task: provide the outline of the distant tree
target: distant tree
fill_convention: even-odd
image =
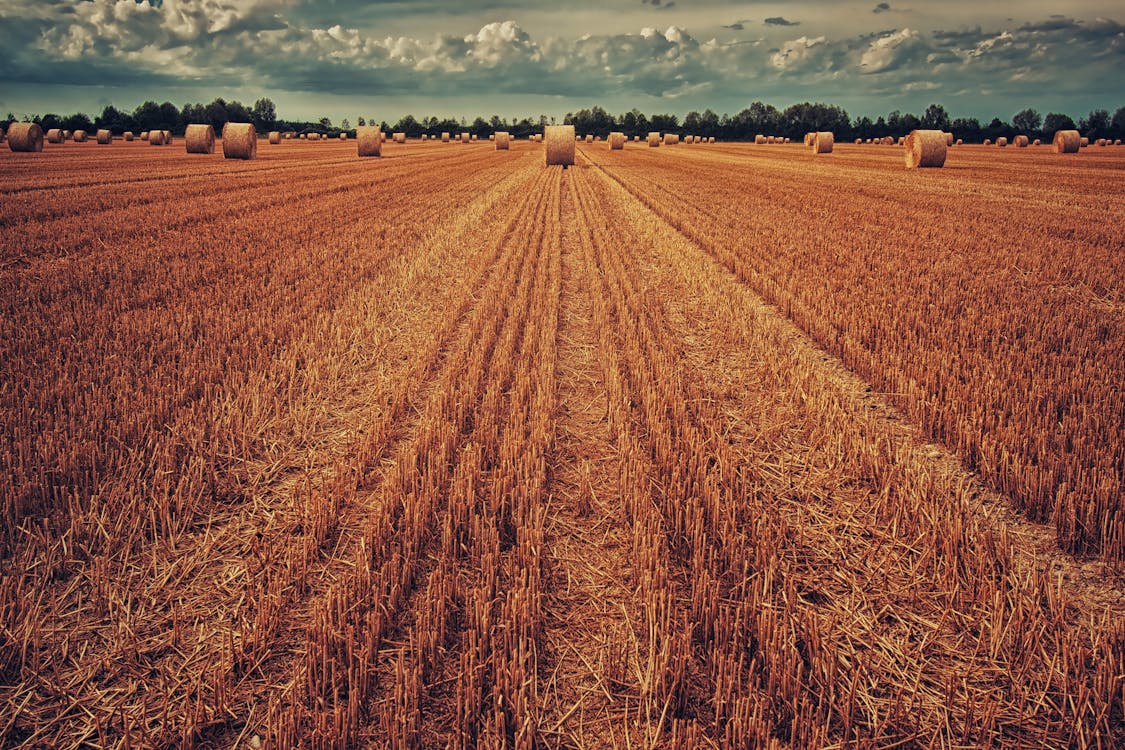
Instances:
[[[720,131],[721,125],[719,116],[712,110],[708,108],[702,114],[700,119],[699,136],[715,137],[720,135]]]
[[[881,115],[874,124],[873,129],[873,137],[885,137],[890,134],[889,125]]]
[[[1116,110],[1111,120],[1110,129],[1110,136],[1116,139],[1125,138],[1125,107],[1121,107]]]
[[[350,122],[348,118],[344,118],[341,123],[340,129],[344,131],[350,131],[351,127]]]
[[[1044,119],[1042,125],[1042,133],[1045,139],[1053,139],[1055,133],[1059,130],[1071,130],[1076,129],[1076,125],[1071,117],[1065,114],[1057,113],[1048,113]]]
[[[1092,138],[1102,138],[1107,136],[1110,128],[1110,119],[1108,111],[1104,110],[1094,110],[1089,113],[1087,117],[1079,120],[1078,127],[1082,135]]]
[[[357,125],[358,127],[362,127],[366,126],[366,121],[364,117],[360,116],[357,119]]]
[[[85,113],[76,113],[62,118],[61,124],[63,128],[71,131],[78,130],[85,130],[89,131],[94,129],[94,125],[90,118]]]
[[[62,119],[59,115],[51,113],[47,113],[38,121],[44,131],[45,130],[62,127]]]
[[[332,125],[330,118],[326,117],[322,117],[318,122],[321,128],[326,129],[331,129]]]
[[[874,132],[874,122],[867,116],[861,116],[855,120],[852,126],[853,137],[864,139],[875,137]]]
[[[133,116],[138,128],[143,131],[161,129],[160,123],[161,119],[160,106],[153,101],[148,100],[137,107],[133,112]],[[64,128],[73,129],[65,125]]]
[[[227,118],[229,122],[248,123],[252,123],[253,119],[250,111],[241,102],[234,100],[226,104]]]
[[[951,126],[951,121],[946,111],[942,105],[936,104],[931,104],[922,115],[920,123],[920,128],[925,129],[932,129],[945,131],[949,131]]]
[[[970,142],[979,142],[982,138],[982,128],[980,122],[975,118],[959,118],[951,121],[950,128],[955,138],[964,140]]]
[[[108,129],[116,133],[122,133],[125,129],[125,115],[112,105],[108,105],[103,109],[102,113],[95,118],[94,123],[94,127]]]
[[[684,130],[691,134],[698,134],[701,128],[702,121],[701,114],[696,111],[690,111],[685,117],[683,123]]]
[[[1015,134],[1011,126],[998,118],[993,118],[989,124],[983,130],[983,137],[994,141],[1001,137],[1011,137]]]
[[[266,131],[274,129],[277,119],[275,104],[268,98],[260,98],[256,100],[250,113],[250,121],[254,124],[256,129]]]
[[[1042,118],[1036,110],[1029,108],[1021,111],[1014,115],[1012,119],[1013,128],[1020,134],[1025,134],[1033,137],[1037,135],[1042,122]]]

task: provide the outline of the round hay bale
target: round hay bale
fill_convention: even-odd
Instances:
[[[85,142],[88,138],[87,131],[83,130],[75,130],[72,135],[72,140],[76,143],[80,143]]]
[[[45,138],[48,143],[55,144],[61,143],[65,140],[61,129],[55,128],[47,130]]]
[[[546,159],[546,166],[558,165],[569,167],[575,163],[575,130],[573,125],[554,125],[545,127]]]
[[[710,143],[715,143],[716,141],[714,136],[709,136],[707,142]]]
[[[865,145],[869,145],[873,143],[873,139],[871,138],[869,138],[865,140]]]
[[[394,132],[393,135],[393,139],[396,144],[402,144],[406,143],[406,134],[403,132]]]
[[[339,140],[343,141],[347,141],[349,136],[347,132],[341,132],[339,135]]]
[[[213,126],[209,124],[189,124],[185,131],[185,147],[186,153],[203,154],[214,154],[215,148],[215,134]]]
[[[1096,145],[1100,147],[1104,147],[1108,144],[1107,143],[1106,139],[1102,138],[1096,141]]]
[[[640,140],[640,136],[638,135],[634,135],[632,139],[634,143],[635,142],[639,142]]]
[[[538,143],[543,143],[544,141],[544,134],[540,133],[535,135],[535,141]]]
[[[506,131],[498,131],[491,136],[492,140],[494,140],[496,150],[510,150],[510,134]]]
[[[466,132],[462,132],[460,135],[460,143],[467,144],[471,143],[471,137],[470,133]]]
[[[268,140],[269,144],[273,145],[277,145],[281,143],[282,137],[280,131],[270,131],[268,135]]]
[[[791,139],[789,137],[785,137],[782,141],[783,144],[789,144],[791,143]]]
[[[624,133],[620,132],[611,132],[609,135],[607,140],[610,150],[623,150],[627,139]]]
[[[1114,145],[1117,146],[1123,145],[1121,139],[1115,139],[1114,141]]]
[[[807,132],[804,136],[804,145],[807,147],[812,148],[816,133],[814,132]]]
[[[655,148],[660,146],[662,141],[661,134],[658,132],[650,132],[647,137],[649,147]]]
[[[1008,139],[1005,137],[998,137],[996,143],[997,147],[1006,147],[1008,144]]]
[[[37,123],[29,122],[11,122],[7,128],[6,138],[11,152],[42,152],[44,137],[42,129]]]
[[[1039,139],[1035,139],[1032,143],[1033,146],[1040,146],[1041,144],[1041,140]]]
[[[356,130],[357,156],[361,157],[381,157],[381,152],[382,140],[380,137],[380,131],[378,126],[358,126]]]
[[[678,134],[668,133],[664,135],[664,139],[663,141],[665,145],[675,145],[679,143],[679,138]]]
[[[946,139],[946,143],[947,147],[954,145],[954,137],[952,132],[945,132],[944,134]]]
[[[585,141],[587,144],[595,142],[594,141],[594,136],[589,134],[588,133],[585,137]]]
[[[1059,154],[1074,153],[1078,153],[1081,143],[1081,138],[1078,130],[1059,130],[1054,134],[1053,141],[1053,145],[1055,152]]]
[[[229,122],[224,125],[222,132],[223,152],[224,158],[250,160],[256,158],[257,142],[257,134],[252,123],[237,123]]]
[[[319,140],[320,138],[320,134],[318,133],[310,133],[306,135],[307,140]]]
[[[857,145],[861,145],[863,142],[864,141],[860,138],[856,138],[853,142]]]
[[[489,134],[489,141],[494,141],[495,139],[495,133],[491,134]]]
[[[149,131],[148,138],[148,142],[150,145],[157,146],[163,145],[164,141],[163,131],[157,130]]]
[[[1080,146],[1081,148],[1085,148],[1089,146],[1089,141],[1088,137],[1081,137],[1080,140]]]
[[[63,137],[64,141],[69,140],[71,137],[71,131],[69,130],[65,130],[64,128],[63,133]]]
[[[767,137],[761,134],[757,134],[754,138],[754,143],[758,145],[767,144]]]
[[[914,130],[906,138],[904,147],[906,168],[942,168],[946,160],[947,148],[945,134],[939,130]]]
[[[958,139],[955,145],[959,146],[963,145],[963,139]]]
[[[904,136],[901,136],[897,138],[896,145],[903,146],[905,140]]]
[[[172,144],[173,140],[173,133],[169,130],[163,130],[163,143],[166,145]]]
[[[128,142],[132,142],[135,137],[133,131],[125,131],[123,134],[124,141]]]
[[[1030,141],[1027,135],[1016,135],[1013,140],[1013,145],[1019,148],[1025,148],[1030,145]]]
[[[441,142],[446,143],[450,142],[450,132],[441,132]]]
[[[814,134],[812,149],[814,153],[819,154],[832,153],[834,145],[834,133],[827,131],[822,131]]]
[[[991,139],[985,139],[983,143],[984,146],[990,146],[993,144],[992,143]]]
[[[96,142],[101,145],[108,145],[112,143],[112,134],[110,130],[106,129],[100,129],[96,131]]]

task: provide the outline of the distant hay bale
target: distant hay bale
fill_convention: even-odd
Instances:
[[[710,136],[707,140],[708,143],[715,143],[716,141],[714,136]]]
[[[757,134],[754,139],[754,143],[760,145],[767,143],[767,137],[761,134]]]
[[[954,137],[952,132],[945,132],[944,134],[946,139],[946,143],[947,147],[954,145]]]
[[[42,152],[44,139],[43,131],[38,123],[28,122],[11,122],[7,128],[6,138],[11,152]]]
[[[173,143],[173,136],[171,130],[162,130],[163,138],[163,143],[166,145]]]
[[[664,139],[663,141],[664,145],[675,145],[679,143],[679,138],[678,134],[668,133],[664,135]]]
[[[164,140],[163,131],[157,130],[153,130],[148,132],[148,144],[155,146],[159,146],[164,144]]]
[[[627,139],[624,133],[620,132],[611,132],[609,135],[607,140],[610,150],[622,150],[624,147]]]
[[[807,132],[804,136],[804,145],[807,147],[812,148],[816,133],[814,132]]]
[[[215,150],[215,134],[213,126],[209,124],[189,124],[185,131],[185,153],[200,154],[213,154]]]
[[[382,140],[380,137],[380,131],[378,126],[358,126],[356,130],[357,154],[360,157],[381,157],[381,152]]]
[[[901,136],[897,138],[896,145],[903,146],[905,141],[905,136]]]
[[[785,137],[781,140],[783,144],[789,144],[791,143],[791,139],[789,137]]]
[[[80,143],[85,142],[88,138],[87,131],[83,130],[75,130],[72,135],[72,140],[76,143]]]
[[[229,122],[224,125],[222,132],[223,150],[224,158],[248,160],[256,158],[257,142],[257,134],[252,123],[237,123]]]
[[[558,165],[569,167],[575,163],[575,130],[573,125],[554,125],[545,127],[546,159],[546,166]]]
[[[906,168],[942,168],[946,160],[947,150],[945,134],[939,130],[914,130],[907,136],[904,146]]]
[[[649,147],[655,148],[660,146],[662,141],[661,134],[658,132],[649,132],[647,139]]]
[[[63,133],[63,137],[64,141],[67,140],[71,139],[71,131],[69,130],[65,130],[64,128]]]
[[[471,138],[470,133],[466,132],[462,132],[460,135],[460,143],[467,144],[471,142]]]
[[[1121,146],[1122,144],[1122,140],[1120,139],[1115,139],[1114,141],[1114,145],[1117,146]]]
[[[496,150],[510,150],[510,134],[506,131],[498,131],[491,136],[494,141]]]
[[[703,142],[703,138],[701,136],[695,135],[694,137],[693,135],[694,143],[698,144]]]
[[[98,129],[96,132],[96,142],[101,145],[107,145],[112,143],[112,132],[107,129]]]
[[[281,143],[282,137],[280,131],[270,131],[268,136],[268,140],[269,144],[273,145],[277,145]]]
[[[471,134],[470,139],[471,141],[475,141],[479,140],[479,138],[477,134]]]
[[[895,145],[895,138],[891,136],[887,136],[883,138],[883,144],[892,146]]]
[[[1081,143],[1081,138],[1078,130],[1059,130],[1054,134],[1053,145],[1055,152],[1060,154],[1073,153],[1078,153]]]
[[[544,141],[544,134],[540,133],[541,134],[536,134],[535,138],[536,142],[541,143],[545,142]]]
[[[863,143],[863,139],[859,138],[857,138],[853,141],[856,145],[860,145]]]
[[[495,139],[495,133],[489,135],[489,139],[490,141],[494,141]]]
[[[1089,143],[1089,141],[1088,137],[1081,137],[1080,140],[1080,148],[1084,148],[1088,147]]]
[[[632,139],[634,143],[635,142],[639,142],[640,140],[640,136],[638,135],[634,135]]]
[[[1032,143],[1033,146],[1037,146],[1037,147],[1041,145],[1041,140],[1039,139],[1035,139]]]
[[[834,146],[834,133],[827,131],[822,131],[814,134],[812,148],[814,153],[819,154],[832,153]]]
[[[871,138],[869,138],[865,140],[865,145],[869,145],[873,143],[873,139]]]
[[[451,139],[450,138],[450,132],[442,132],[440,138],[441,142],[445,143],[449,143]]]
[[[1006,147],[1008,144],[1008,139],[1005,137],[998,137],[996,144],[997,147]]]
[[[594,142],[594,136],[588,133],[585,137],[585,142],[589,144]]]
[[[57,128],[47,129],[45,139],[46,137],[46,142],[53,144],[58,144],[64,141],[63,131]]]
[[[135,137],[133,131],[125,131],[123,134],[123,140],[127,142],[132,142]]]
[[[1102,138],[1096,140],[1096,145],[1100,147],[1104,147],[1108,144],[1107,143],[1106,139]]]
[[[1013,145],[1018,148],[1027,148],[1030,144],[1030,139],[1025,135],[1016,135],[1013,140]]]
[[[957,139],[956,143],[955,145],[959,146],[963,145],[963,139]]]
[[[394,132],[393,135],[393,141],[397,144],[402,144],[406,143],[406,134],[403,132]]]
[[[305,136],[307,140],[320,140],[320,133],[309,133]]]
[[[992,143],[991,139],[985,139],[983,143],[984,146],[990,146],[993,144]]]

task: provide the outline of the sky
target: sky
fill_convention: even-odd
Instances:
[[[467,117],[558,116],[585,107],[683,114],[692,110],[734,114],[757,99],[781,107],[816,100],[842,106],[854,117],[899,111],[921,113],[929,103],[941,103],[951,115],[1007,119],[1025,107],[1080,116],[1095,108],[1113,110],[1125,105],[1125,5],[1119,0],[1029,0],[999,4],[970,0],[730,2],[719,0],[483,0],[84,0],[0,0],[0,113],[96,113],[109,103],[129,111],[147,99],[181,105],[221,97],[249,103],[269,96],[283,119],[369,118],[393,122],[404,114]]]

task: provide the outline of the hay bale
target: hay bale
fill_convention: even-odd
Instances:
[[[84,130],[75,130],[72,135],[72,140],[77,143],[85,142],[88,138],[88,133]]]
[[[471,141],[471,137],[470,133],[466,132],[462,132],[460,135],[460,142],[464,144],[469,144]]]
[[[609,135],[607,140],[610,150],[622,150],[626,142],[626,136],[621,132],[611,132]]]
[[[790,144],[792,140],[788,137],[786,137],[782,139],[782,143],[785,144]]]
[[[1037,146],[1037,147],[1041,145],[1041,140],[1039,139],[1035,139],[1032,143],[1033,146]]]
[[[169,130],[163,130],[163,141],[165,145],[170,145],[173,141],[173,133]]]
[[[640,140],[640,136],[638,135],[634,135],[632,139],[634,143],[635,142],[639,142]]]
[[[1106,139],[1102,138],[1096,141],[1096,145],[1100,147],[1104,147],[1108,144],[1107,143]]]
[[[865,145],[871,145],[873,141],[872,137],[865,140]]]
[[[1084,148],[1088,147],[1089,143],[1089,141],[1088,137],[1081,137],[1080,140],[1080,148]]]
[[[112,132],[107,129],[98,129],[96,132],[96,142],[101,145],[108,145],[112,143]]]
[[[277,145],[281,143],[282,137],[280,131],[270,131],[268,135],[268,143],[272,145]]]
[[[1122,144],[1122,140],[1120,139],[1115,139],[1114,141],[1114,145],[1117,146],[1121,146]]]
[[[215,134],[213,126],[209,124],[189,124],[185,131],[185,147],[186,153],[201,154],[214,154],[215,148]]]
[[[947,147],[954,146],[954,137],[952,132],[945,132],[944,134],[946,139],[946,143]]]
[[[715,143],[716,141],[714,136],[709,136],[707,142],[710,143]]]
[[[819,154],[832,153],[834,145],[834,133],[827,131],[822,131],[814,134],[812,149],[814,153]]]
[[[510,134],[506,131],[498,131],[491,136],[495,143],[495,150],[510,150]]]
[[[958,139],[955,145],[959,146],[963,145],[963,139]]]
[[[57,144],[61,143],[65,140],[62,129],[53,128],[48,130],[47,131],[45,137],[47,142],[53,144]]]
[[[554,125],[545,127],[546,161],[546,166],[558,165],[569,167],[575,163],[575,134],[573,125]]]
[[[587,144],[595,142],[594,141],[594,136],[589,134],[588,133],[585,137],[585,141]]]
[[[63,137],[64,141],[67,140],[71,139],[71,131],[69,130],[65,130],[64,128],[63,133]]]
[[[543,143],[544,141],[544,134],[540,133],[541,134],[536,134],[535,139],[536,143]]]
[[[127,142],[132,142],[135,137],[133,131],[125,131],[123,134],[123,140]]]
[[[766,144],[767,140],[766,136],[760,134],[756,134],[754,138],[754,143],[759,145]]]
[[[863,141],[864,140],[860,138],[856,138],[853,142],[857,145],[862,145]]]
[[[1025,135],[1018,135],[1013,138],[1013,145],[1019,148],[1027,148],[1030,144],[1030,139]]]
[[[380,131],[378,126],[359,126],[356,129],[357,156],[362,157],[381,157],[381,152],[382,140],[380,137]]]
[[[904,146],[906,168],[939,168],[943,166],[946,160],[947,148],[945,134],[939,130],[914,130],[907,136]]]
[[[896,145],[903,146],[905,141],[905,140],[904,136],[901,136],[897,138]]]
[[[148,137],[148,144],[155,146],[159,146],[164,144],[164,140],[163,131],[159,130],[154,130],[149,132]]]
[[[6,138],[11,152],[42,152],[44,137],[42,129],[37,123],[29,122],[11,122],[7,128]]]
[[[441,132],[441,142],[445,143],[449,143],[451,139],[449,132]]]
[[[809,148],[812,148],[816,133],[814,132],[807,132],[804,136],[804,145]]]
[[[993,144],[992,143],[991,139],[985,139],[983,143],[984,146],[990,146]]]
[[[257,142],[257,136],[254,126],[250,123],[237,123],[229,122],[224,125],[222,132],[223,150],[224,158],[249,160],[256,158]]]
[[[661,134],[658,132],[650,132],[647,137],[649,147],[655,148],[660,146],[662,141]]]
[[[1008,144],[1008,139],[1005,137],[999,137],[996,143],[997,147],[1006,147]]]
[[[679,138],[678,134],[668,133],[664,135],[663,143],[666,145],[675,145],[679,143]]]
[[[406,134],[403,132],[394,132],[393,135],[393,141],[397,144],[402,144],[406,143]]]
[[[1073,153],[1078,153],[1081,143],[1081,138],[1078,130],[1059,130],[1054,134],[1053,145],[1055,152],[1060,154]]]

